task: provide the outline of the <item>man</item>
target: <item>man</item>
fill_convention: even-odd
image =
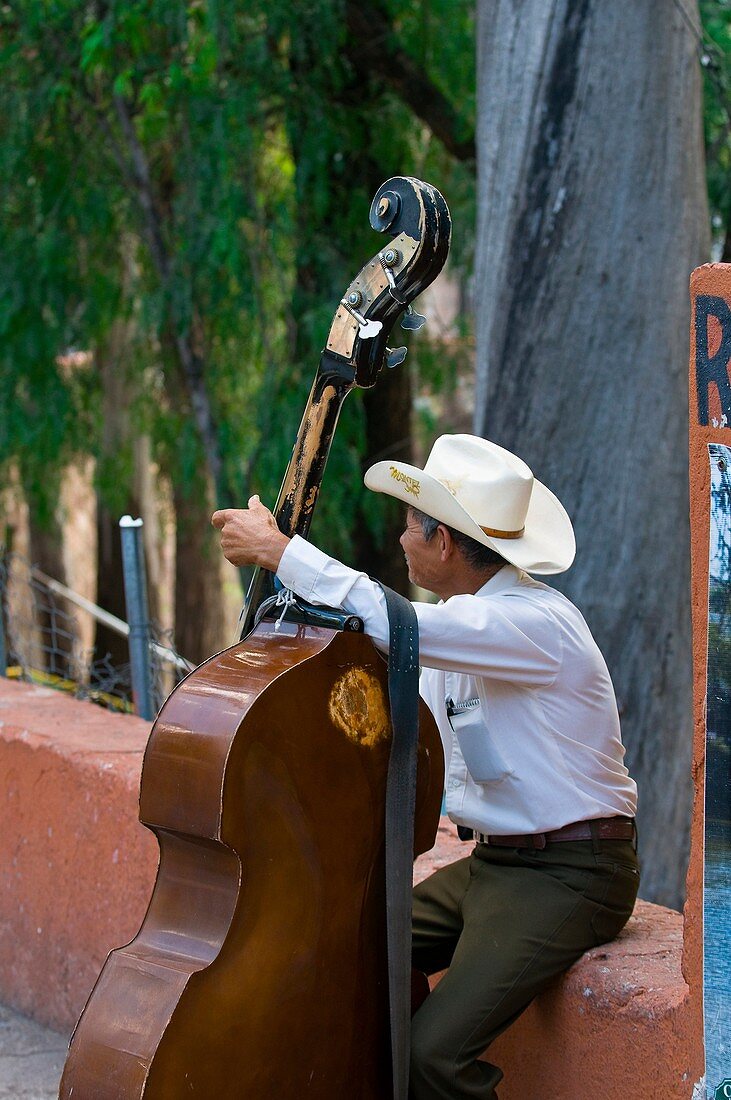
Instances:
[[[637,790],[625,767],[615,698],[606,665],[580,613],[564,596],[528,575],[560,573],[572,564],[576,545],[570,520],[560,503],[518,457],[481,438],[458,434],[437,439],[423,471],[402,462],[379,462],[365,474],[366,487],[402,499],[409,507],[402,542],[412,582],[440,596],[440,604],[416,603],[422,664],[421,693],[435,716],[445,749],[446,810],[463,835],[477,840],[471,855],[437,872],[414,890],[413,965],[428,973],[450,968],[412,1020],[412,1094],[415,1100],[490,1100],[503,1073],[477,1058],[547,983],[589,949],[616,936],[632,912],[639,880],[634,823]],[[342,607],[363,618],[366,631],[382,649],[388,646],[388,624],[382,592],[368,577],[339,563],[300,538],[288,539],[256,496],[247,509],[215,512],[225,556],[236,565],[258,564],[277,573],[282,583],[310,602]]]

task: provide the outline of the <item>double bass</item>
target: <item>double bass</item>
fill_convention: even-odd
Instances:
[[[179,1100],[187,1096],[216,1100],[343,1100],[383,1100],[391,1093],[384,866],[384,799],[391,738],[385,661],[354,616],[297,602],[280,606],[273,576],[256,573],[247,595],[241,641],[204,662],[173,690],[154,723],[143,760],[139,817],[159,841],[159,868],[146,917],[131,943],[110,952],[73,1034],[60,1088],[60,1100]],[[346,290],[334,316],[274,513],[284,533],[307,535],[341,405],[351,388],[373,386],[384,363],[402,360],[405,349],[390,350],[385,343],[399,316],[407,328],[422,323],[410,304],[443,268],[449,245],[451,217],[439,191],[411,177],[394,177],[382,185],[371,204],[370,225],[392,239],[367,262]],[[442,747],[432,717],[420,703],[414,852],[431,848],[438,823],[443,777]]]

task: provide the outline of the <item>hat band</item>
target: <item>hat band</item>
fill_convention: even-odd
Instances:
[[[521,537],[524,533],[525,527],[522,528],[516,531],[503,531],[483,526],[481,526],[481,529],[486,535],[498,538],[507,539],[516,539]]]

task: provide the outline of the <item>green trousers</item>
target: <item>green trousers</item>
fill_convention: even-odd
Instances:
[[[496,1087],[503,1075],[497,1067],[477,1060],[493,1040],[514,1021],[540,991],[587,950],[616,937],[632,913],[640,878],[634,842],[596,839],[548,844],[542,851],[477,845],[471,856],[443,868],[415,888],[413,911],[413,966],[429,974],[448,968],[447,972],[412,1019],[411,1098],[417,1100],[496,1100]]]

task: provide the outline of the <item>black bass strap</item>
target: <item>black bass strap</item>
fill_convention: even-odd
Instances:
[[[407,1100],[409,1084],[411,1005],[412,890],[418,737],[419,691],[419,651],[417,618],[411,602],[381,584],[385,597],[389,623],[389,647],[388,674],[392,737],[386,792],[385,849],[388,971],[393,1089],[393,1100]]]

